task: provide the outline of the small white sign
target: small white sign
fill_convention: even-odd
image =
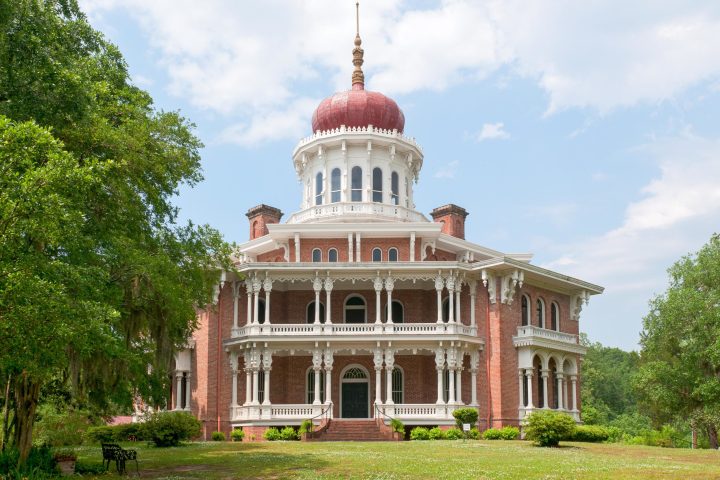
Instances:
[[[465,423],[463,425],[463,431],[465,431],[467,432],[471,430],[471,424]]]

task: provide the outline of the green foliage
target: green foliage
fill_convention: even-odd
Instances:
[[[569,439],[570,440],[580,442],[603,442],[609,440],[611,433],[608,428],[595,425],[581,425],[576,427],[575,431]]]
[[[211,433],[211,440],[214,441],[225,441],[226,439],[224,432],[216,431]]]
[[[300,438],[298,434],[292,426],[285,426],[280,432],[280,439],[283,440],[288,441],[299,440]]]
[[[416,427],[411,430],[410,437],[411,440],[430,440],[430,434],[429,430],[425,427]]]
[[[401,433],[404,437],[405,433],[405,426],[401,420],[394,418],[390,420],[390,425],[391,427],[393,432]]]
[[[269,427],[263,434],[263,438],[264,438],[269,441],[275,441],[280,440],[282,439],[280,431],[275,427]]]
[[[237,442],[238,442],[242,441],[245,435],[243,430],[240,428],[236,428],[231,431],[231,432],[230,436],[232,441]]]
[[[77,445],[81,444],[85,436],[86,431],[93,425],[88,411],[72,410],[62,412],[57,410],[55,406],[51,404],[43,404],[38,408],[36,428],[34,438],[34,444],[39,445],[48,445],[53,447]]]
[[[131,438],[135,440],[145,440],[143,424],[139,423],[130,423],[111,426],[101,426],[88,428],[84,436],[84,440],[89,443],[100,443],[123,442],[130,440]]]
[[[485,430],[482,434],[482,438],[486,440],[516,440],[520,437],[520,432],[518,427],[507,426],[499,429],[492,428]]]
[[[475,427],[473,427],[468,433],[468,438],[475,440],[479,440],[482,436],[481,432]]]
[[[305,419],[301,424],[300,428],[298,432],[300,434],[309,433],[313,431],[314,430],[314,426],[312,420],[308,419]]]
[[[652,430],[652,423],[650,418],[635,412],[630,414],[624,414],[619,416],[610,423],[610,426],[617,428],[623,433],[632,436],[640,436],[647,431]]]
[[[463,424],[469,424],[472,426],[476,425],[478,420],[478,412],[476,408],[465,407],[457,409],[452,413],[456,421],[458,428],[462,429]]]
[[[41,479],[54,477],[56,470],[56,462],[51,448],[47,446],[42,446],[38,447],[33,447],[30,451],[27,460],[22,466],[18,467],[19,451],[11,447],[0,452],[0,478],[8,477],[21,479],[24,478]]]
[[[429,439],[432,440],[444,440],[446,437],[446,432],[438,427],[433,427],[428,431]]]
[[[160,412],[148,416],[145,421],[141,424],[141,432],[144,438],[152,442],[158,447],[167,447],[179,445],[181,441],[190,439],[199,436],[201,431],[201,422],[189,413],[185,412]]]
[[[456,440],[461,439],[465,437],[465,433],[461,430],[457,428],[452,428],[445,431],[445,438],[448,440]]]
[[[571,438],[575,432],[576,426],[575,421],[571,416],[564,413],[552,411],[535,411],[527,418],[527,425],[525,428],[526,438],[533,441],[538,445],[544,447],[550,447],[557,446],[562,439]]]
[[[101,462],[97,462],[77,461],[75,465],[75,473],[81,475],[93,476],[97,476],[101,475],[105,473],[105,468]]]

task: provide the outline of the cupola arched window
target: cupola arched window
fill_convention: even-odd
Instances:
[[[334,168],[331,173],[331,202],[334,203],[340,202],[341,198],[341,170],[338,168]]]
[[[316,305],[314,300],[308,305],[306,315],[306,322],[309,324],[313,324],[315,320],[315,309]],[[325,323],[325,308],[323,303],[321,301],[319,308],[319,319],[320,323]]]
[[[323,176],[321,172],[316,174],[315,181],[315,205],[322,205],[323,201],[322,195],[323,189]]]
[[[521,300],[521,326],[528,326],[530,323],[530,312],[529,307],[530,303],[528,298],[526,295],[522,295]]]
[[[358,166],[354,166],[351,171],[351,201],[356,202],[362,202],[362,187],[363,183],[362,178],[362,168]]]
[[[551,305],[551,329],[556,331],[559,330],[559,308],[557,304],[558,303],[552,302]]]
[[[545,328],[545,305],[543,300],[539,298],[538,297],[536,304],[537,317],[538,325],[541,328]]]
[[[397,172],[392,172],[391,177],[391,203],[395,205],[399,205],[399,176]]]
[[[372,183],[372,192],[373,202],[383,202],[383,188],[382,184],[383,182],[382,175],[382,171],[379,167],[373,168]]]
[[[321,262],[322,260],[322,251],[318,248],[316,248],[312,250],[312,262]]]
[[[345,323],[366,323],[366,304],[364,299],[360,295],[355,295],[350,297],[346,300],[344,308],[345,318]]]
[[[398,260],[398,251],[397,249],[393,247],[388,250],[388,261],[393,262],[397,262]]]
[[[328,252],[328,261],[331,262],[337,262],[338,260],[338,253],[337,249],[333,248],[330,248]]]
[[[382,250],[379,248],[374,248],[372,251],[372,261],[375,262],[381,262],[382,260]]]

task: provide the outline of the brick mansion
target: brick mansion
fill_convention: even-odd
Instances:
[[[368,428],[396,417],[406,425],[454,426],[453,410],[469,406],[479,410],[479,429],[517,424],[536,408],[565,411],[581,422],[579,363],[586,350],[579,342],[579,317],[590,296],[602,293],[602,287],[533,265],[530,254],[507,254],[465,239],[466,209],[453,204],[438,206],[427,216],[415,209],[413,186],[418,181],[424,160],[421,147],[404,133],[405,116],[394,100],[365,88],[360,34],[355,37],[351,89],[323,99],[312,116],[312,135],[299,141],[291,157],[302,188],[301,209],[285,218],[279,209],[263,204],[248,209],[249,239],[236,249],[236,272],[224,273],[216,293],[216,305],[198,313],[198,327],[184,350],[176,354],[171,409],[189,411],[203,421],[206,438],[214,431],[242,427],[248,438],[260,439],[269,426],[297,426],[308,418],[319,424],[367,422]]]

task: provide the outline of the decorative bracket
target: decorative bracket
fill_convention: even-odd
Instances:
[[[580,314],[582,310],[583,304],[587,305],[589,302],[589,298],[590,296],[588,292],[583,290],[578,294],[570,296],[570,309],[571,319],[579,321]]]
[[[515,292],[518,286],[522,288],[524,277],[524,272],[515,269],[512,274],[506,275],[501,278],[501,302],[510,305],[512,304]]]
[[[496,282],[495,277],[493,273],[487,270],[483,269],[481,272],[481,276],[484,286],[487,287],[490,301],[493,305],[497,301]]]

